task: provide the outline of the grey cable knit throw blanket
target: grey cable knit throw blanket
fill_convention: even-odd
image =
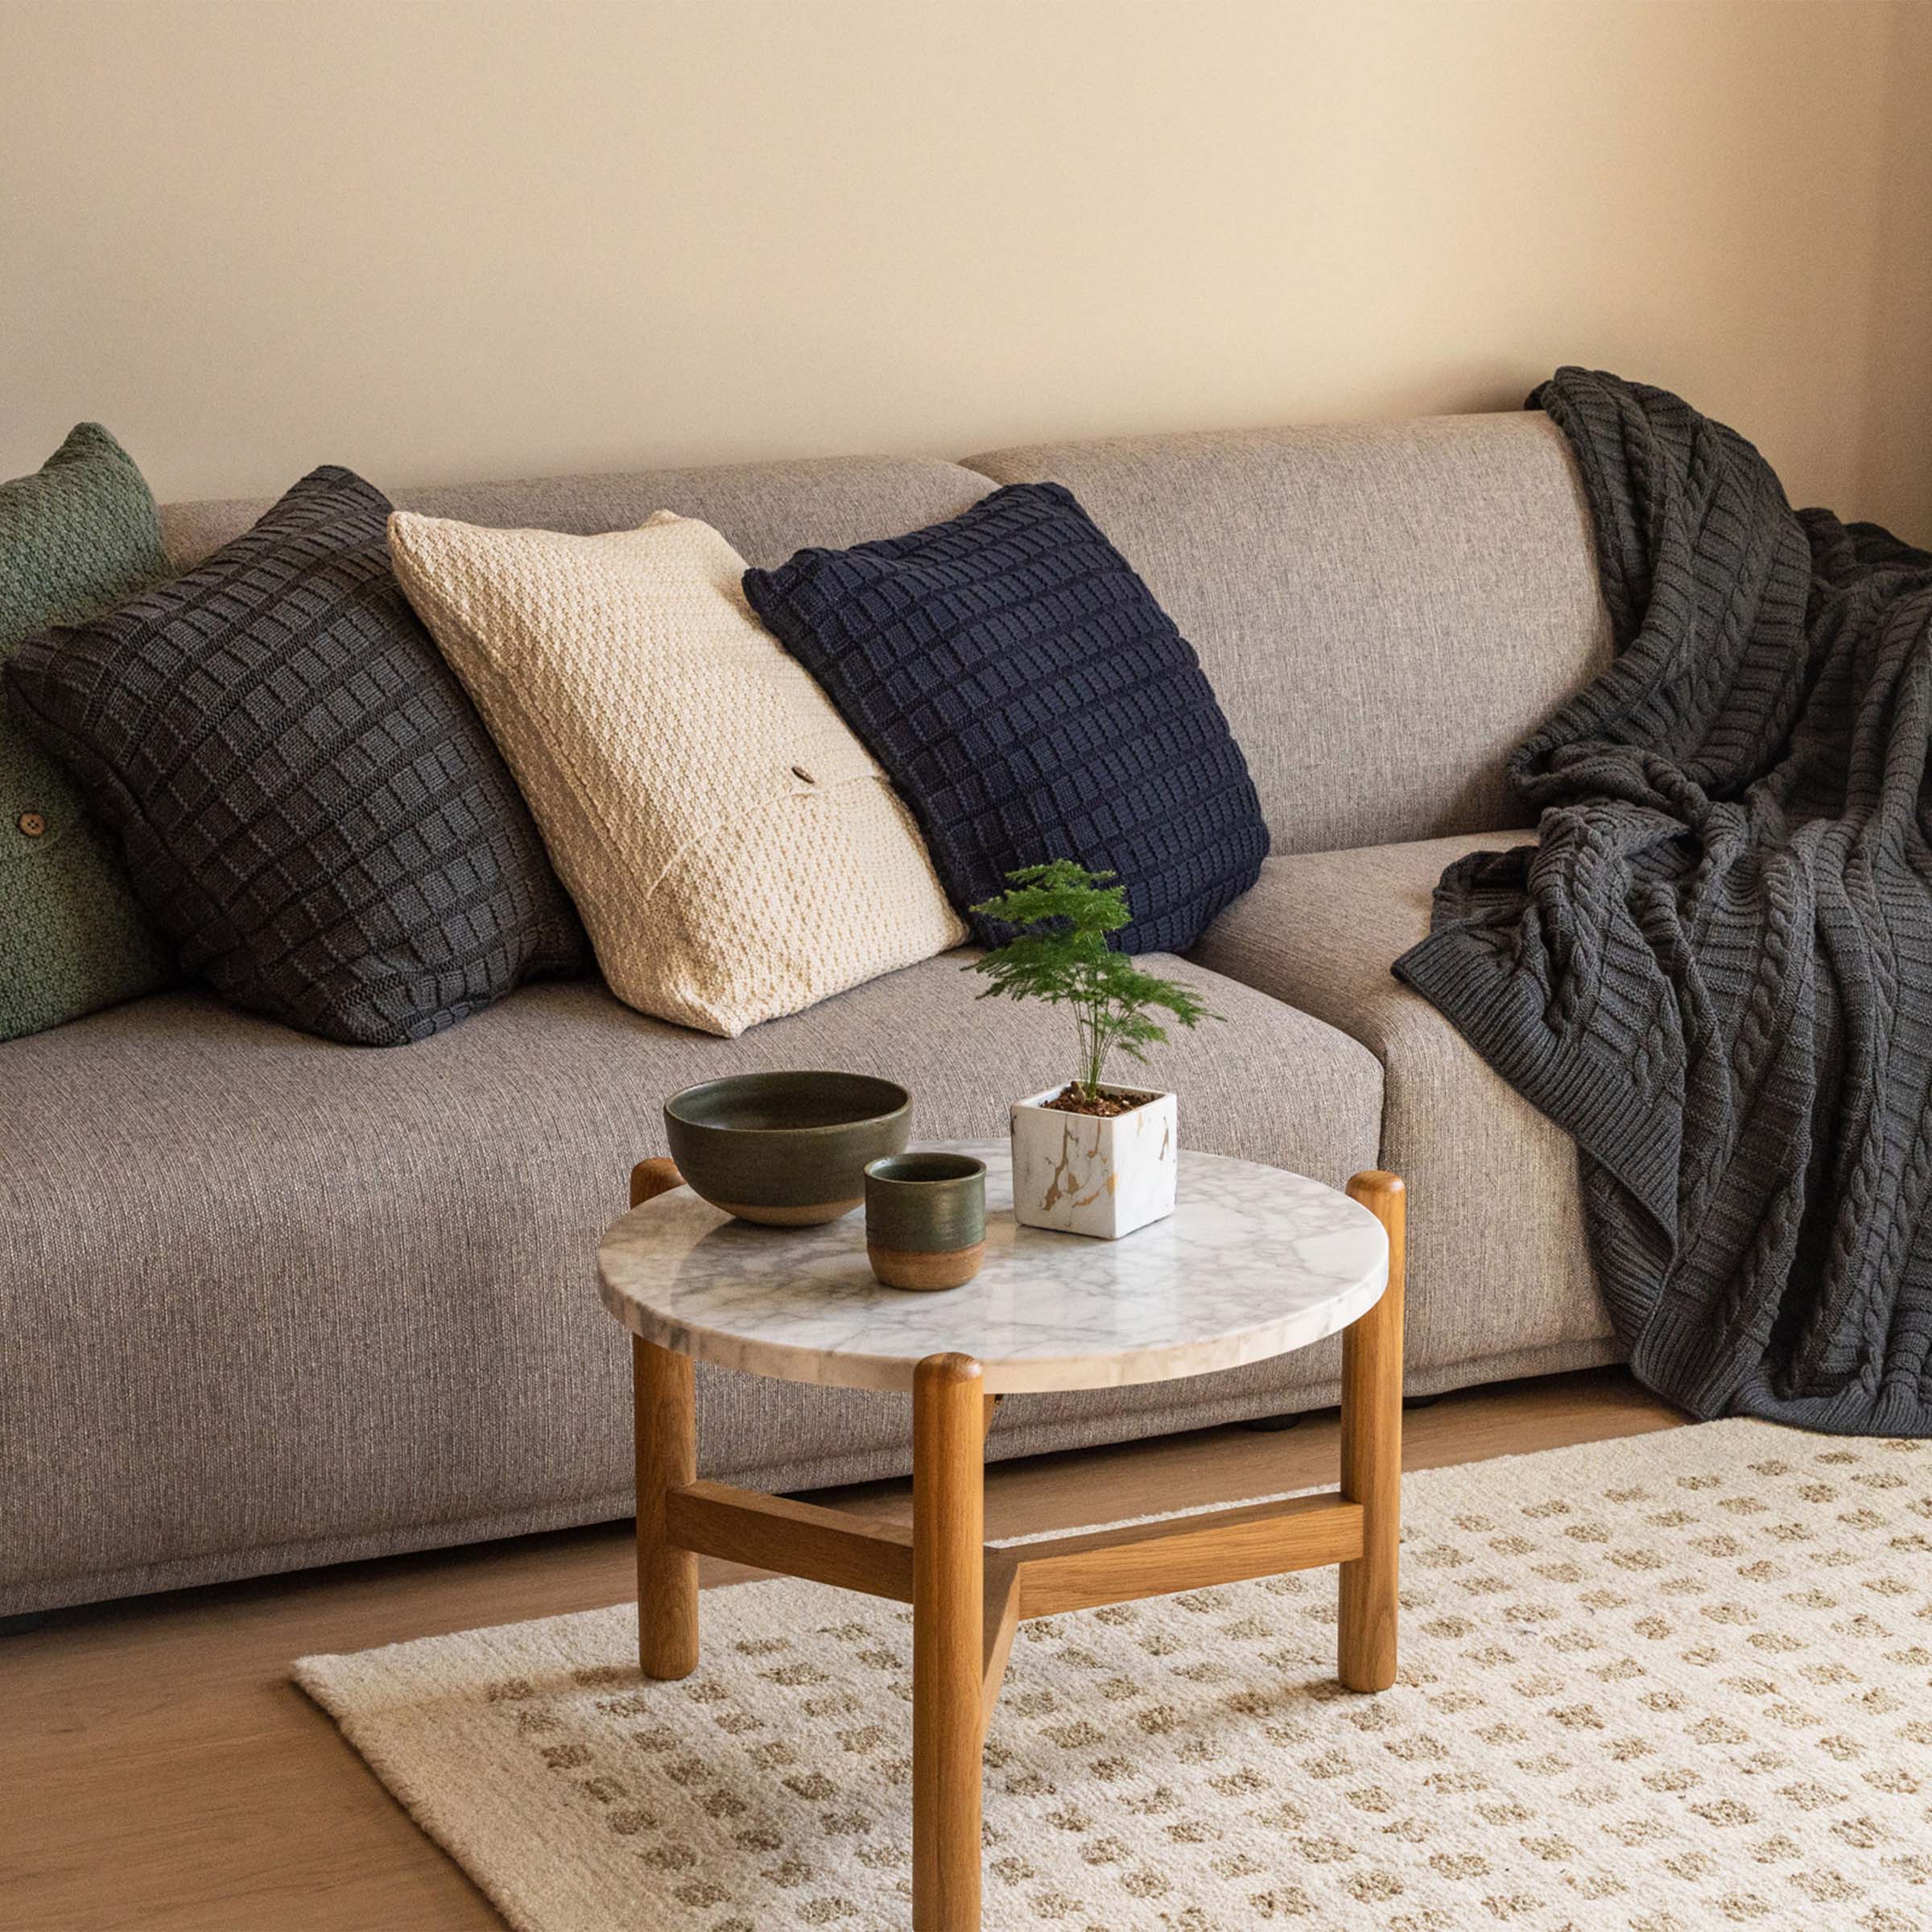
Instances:
[[[1840,1433],[1932,1434],[1932,811],[1926,774],[1932,727],[1932,557],[1871,526],[1788,506],[1775,475],[1748,443],[1666,392],[1571,367],[1531,395],[1563,431],[1582,469],[1617,654],[1614,664],[1511,756],[1513,794],[1540,816],[1538,845],[1463,859],[1443,876],[1430,935],[1395,964],[1516,1088],[1577,1140],[1598,1281],[1640,1378],[1701,1417],[1741,1413]]]

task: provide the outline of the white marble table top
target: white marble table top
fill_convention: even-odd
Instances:
[[[783,1230],[737,1221],[681,1187],[646,1203],[609,1228],[597,1254],[601,1292],[609,1310],[637,1335],[704,1361],[796,1381],[891,1391],[910,1391],[917,1362],[931,1354],[958,1350],[980,1360],[987,1393],[1075,1389],[1164,1380],[1237,1366],[1298,1349],[1349,1325],[1377,1300],[1387,1281],[1387,1241],[1379,1221],[1344,1194],[1303,1176],[1244,1161],[1183,1150],[1175,1213],[1115,1242],[1018,1225],[1012,1215],[1009,1144],[1005,1141],[929,1143],[976,1156],[988,1166],[985,1263],[969,1284],[939,1293],[898,1291],[876,1282],[866,1260],[863,1210],[821,1227]]]

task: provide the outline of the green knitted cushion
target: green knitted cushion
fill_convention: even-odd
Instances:
[[[0,1041],[33,1033],[153,989],[175,976],[170,957],[132,894],[115,851],[86,815],[69,781],[23,732],[0,700]],[[133,460],[99,424],[80,423],[36,474],[0,485],[0,665],[29,637],[55,624],[74,625],[98,615],[168,573],[154,499]]]

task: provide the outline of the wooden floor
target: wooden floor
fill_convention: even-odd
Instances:
[[[633,1595],[627,1524],[175,1593],[63,1615],[38,1630],[0,1641],[0,1932],[469,1932],[502,1923],[462,1874],[423,1837],[285,1674],[291,1658],[628,1600]],[[1336,1418],[1328,1411],[1279,1435],[1230,1428],[993,1467],[988,1477],[987,1535],[999,1538],[1335,1480]],[[1406,1466],[1425,1468],[1650,1430],[1682,1419],[1617,1371],[1602,1371],[1452,1394],[1407,1415]],[[820,1495],[909,1520],[910,1486],[899,1482]],[[707,1583],[742,1581],[748,1573],[707,1564]]]

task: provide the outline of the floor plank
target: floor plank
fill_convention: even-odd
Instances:
[[[14,1932],[357,1932],[392,1926],[419,1932],[493,1932],[502,1923],[460,1872],[427,1842],[286,1675],[292,1657],[630,1600],[632,1593],[628,1525],[609,1525],[96,1606],[0,1643],[0,1927]],[[993,1467],[988,1479],[987,1535],[1002,1538],[1202,1505],[1334,1480],[1338,1430],[1333,1411],[1276,1435],[1231,1427]],[[1462,1391],[1407,1414],[1405,1464],[1418,1469],[1668,1427],[1683,1419],[1617,1370]],[[823,1492],[812,1499],[910,1521],[910,1484],[899,1481]],[[707,1562],[708,1585],[741,1581],[752,1573]]]

